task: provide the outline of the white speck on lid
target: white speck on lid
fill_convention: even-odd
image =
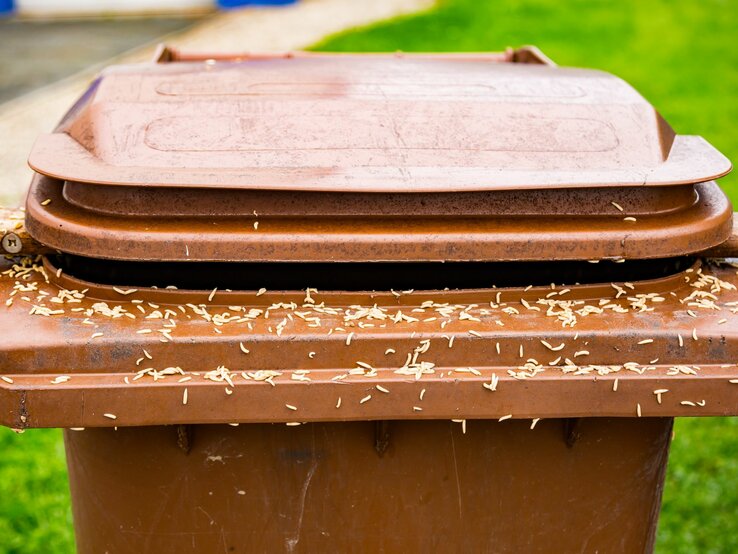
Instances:
[[[496,391],[499,380],[499,379],[496,374],[492,374],[490,383],[483,383],[483,387],[493,392]]]
[[[137,289],[122,289],[117,287],[113,287],[113,290],[118,293],[122,295],[127,295],[132,294],[138,291]]]
[[[104,413],[103,416],[109,419],[116,420],[117,418],[117,416],[113,414],[109,413]]]
[[[662,401],[661,395],[670,391],[667,389],[657,389],[653,391],[653,394],[656,395],[657,401],[661,405]]]
[[[544,340],[539,341],[547,348],[552,351],[558,351],[562,350],[565,346],[564,342],[555,347],[553,346],[548,342]]]
[[[466,434],[466,419],[452,419],[451,421],[455,423],[460,423],[462,427],[462,433],[465,434]]]

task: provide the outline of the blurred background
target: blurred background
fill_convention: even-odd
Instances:
[[[700,134],[733,160],[738,160],[738,48],[738,0],[572,0],[565,2],[553,0],[317,0],[248,2],[225,0],[0,0],[0,205],[20,205],[31,174],[24,163],[36,135],[52,127],[100,68],[109,63],[145,61],[159,41],[194,50],[223,51],[280,51],[303,48],[330,51],[498,51],[510,46],[535,44],[558,64],[597,68],[614,73],[629,82],[655,106],[679,134]],[[738,553],[738,418],[684,418],[676,422],[657,543],[658,553]],[[0,553],[72,553],[74,545],[61,432],[54,430],[35,430],[19,435],[0,427]],[[738,177],[732,174],[719,182],[738,207]]]

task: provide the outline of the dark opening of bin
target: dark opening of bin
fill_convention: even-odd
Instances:
[[[466,262],[428,263],[413,262],[393,263],[235,263],[213,262],[123,262],[90,258],[64,254],[54,259],[54,265],[73,277],[94,283],[124,286],[155,287],[175,286],[184,289],[211,289],[256,290],[263,287],[272,290],[303,290],[310,287],[326,290],[366,291],[375,290],[428,290],[534,286],[590,284],[618,281],[638,281],[664,277],[684,270],[694,264],[694,257],[680,257],[651,260],[630,260],[618,263],[606,260],[595,263],[583,261],[564,261],[553,264],[546,262]]]

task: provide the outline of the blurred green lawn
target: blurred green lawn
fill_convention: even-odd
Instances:
[[[703,135],[732,159],[738,159],[738,47],[738,0],[669,1],[601,0],[558,2],[554,0],[447,0],[429,12],[331,38],[317,47],[322,50],[361,51],[483,51],[534,43],[559,64],[600,68],[613,72],[631,83],[652,102],[679,133]],[[722,419],[680,419],[676,424],[656,550],[661,554],[738,552],[738,418]],[[36,430],[19,435],[0,428],[0,553],[72,553],[73,537],[60,431]],[[732,175],[720,182],[734,201],[738,200],[738,178]]]

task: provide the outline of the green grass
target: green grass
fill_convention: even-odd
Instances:
[[[528,0],[449,0],[427,13],[336,36],[318,46],[322,50],[351,51],[481,51],[534,43],[559,64],[602,68],[625,78],[652,102],[679,133],[703,135],[728,156],[738,160],[738,48],[734,47],[738,33],[738,0],[666,1]],[[657,551],[664,554],[738,552],[738,418],[722,419],[683,419],[677,421],[659,529]],[[71,553],[74,543],[61,437],[59,431],[37,430],[18,435],[0,428],[0,554]],[[738,201],[738,177],[728,177],[720,182],[734,201]]]
[[[738,160],[738,59],[738,0],[651,0],[646,2],[637,0],[571,0],[564,2],[553,0],[447,0],[429,12],[329,38],[314,49],[330,51],[499,51],[508,46],[535,44],[558,64],[597,68],[612,72],[628,81],[654,105],[680,134],[701,134],[730,158]],[[738,206],[738,176],[729,176],[720,183]]]
[[[0,427],[0,554],[62,554],[74,552],[74,543],[67,477],[61,430],[31,430],[19,435],[8,429]]]
[[[702,554],[719,553],[738,553],[738,418],[684,418],[676,420],[675,435],[672,445],[657,541],[657,552],[665,554],[696,553]]]

